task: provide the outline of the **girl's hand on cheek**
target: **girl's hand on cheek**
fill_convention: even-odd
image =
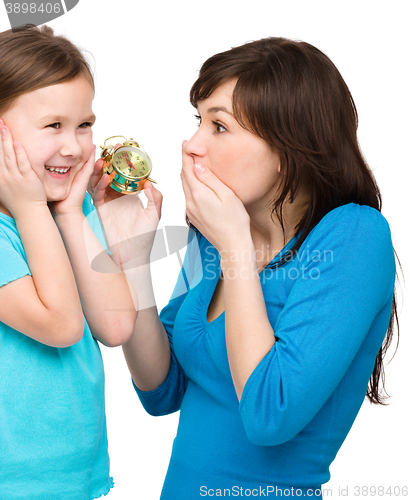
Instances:
[[[89,180],[93,172],[94,168],[95,146],[94,146],[91,154],[81,169],[76,173],[72,182],[69,194],[65,199],[57,202],[53,202],[49,204],[53,214],[57,216],[73,214],[82,214],[82,206]]]
[[[19,143],[13,143],[13,139],[10,131],[1,119],[0,122],[0,202],[7,208],[15,219],[34,207],[32,206],[47,206],[47,200],[45,191],[42,182],[32,168],[29,160],[23,146]]]
[[[250,234],[250,219],[242,202],[229,187],[224,184],[204,165],[198,161],[195,165],[193,157],[186,153],[183,142],[182,154],[183,160],[181,175],[182,183],[186,199],[187,215],[193,224],[215,247],[219,252],[233,250],[244,240],[244,235]]]

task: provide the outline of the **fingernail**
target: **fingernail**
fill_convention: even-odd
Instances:
[[[4,136],[7,132],[7,129],[5,128],[1,128],[1,132]]]
[[[194,166],[196,170],[196,171],[200,173],[205,172],[206,168],[205,166],[199,163],[196,163]]]

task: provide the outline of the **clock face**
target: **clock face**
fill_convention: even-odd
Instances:
[[[140,151],[135,148],[125,147],[120,147],[114,155],[112,161],[113,166],[125,176],[135,178],[140,178],[148,176],[151,170],[151,163],[149,157],[141,151]]]

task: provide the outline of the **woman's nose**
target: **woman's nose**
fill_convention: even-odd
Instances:
[[[200,130],[198,129],[195,133],[189,140],[185,142],[184,148],[186,153],[194,157],[201,157],[205,156],[207,152],[207,148],[205,143],[204,143],[202,135]]]

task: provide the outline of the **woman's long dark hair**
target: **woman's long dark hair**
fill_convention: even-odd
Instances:
[[[211,57],[202,66],[197,80],[191,88],[190,101],[195,108],[198,102],[209,97],[216,88],[230,80],[237,80],[233,95],[233,112],[236,119],[243,127],[264,139],[280,157],[281,171],[281,182],[276,199],[271,200],[271,216],[276,215],[283,228],[283,205],[286,199],[292,202],[300,186],[308,186],[310,193],[309,205],[294,231],[300,235],[294,246],[274,267],[282,265],[296,253],[314,226],[331,210],[351,202],[369,206],[381,212],[382,201],[380,192],[372,173],[361,154],[357,138],[358,117],[356,108],[349,90],[338,70],[326,55],[310,44],[281,38],[267,38],[240,46]],[[392,341],[395,322],[398,328],[396,293],[394,289],[391,318],[384,342],[377,357],[366,395],[372,403],[383,404],[386,398],[383,358]]]

